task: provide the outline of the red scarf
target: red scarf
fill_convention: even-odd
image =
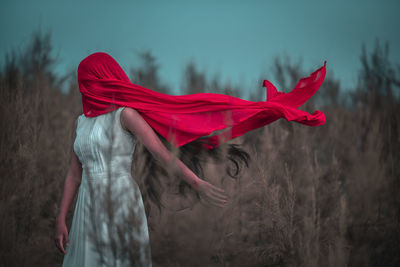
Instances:
[[[82,99],[83,109],[85,117],[94,117],[114,110],[122,106],[126,106],[136,109],[152,128],[177,147],[202,137],[209,144],[203,145],[209,149],[217,146],[221,143],[242,135],[249,131],[266,125],[280,118],[284,118],[289,121],[293,121],[310,126],[318,126],[325,123],[325,116],[319,109],[312,114],[297,109],[303,104],[319,89],[325,77],[326,71],[326,60],[322,67],[312,73],[307,77],[300,80],[292,91],[288,93],[278,92],[274,86],[265,79],[263,85],[267,90],[267,101],[254,102],[223,94],[209,93],[201,93],[175,96],[156,92],[138,85],[131,83],[129,79],[118,63],[109,54],[102,52],[98,52],[90,55],[81,61],[78,68],[78,81]],[[210,136],[213,131],[228,129],[222,133]]]

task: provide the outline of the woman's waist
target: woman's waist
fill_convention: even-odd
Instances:
[[[116,179],[119,177],[131,177],[131,171],[125,168],[119,168],[117,169],[97,170],[91,170],[83,169],[82,175],[82,179],[85,178],[88,180],[99,180]]]
[[[105,172],[97,171],[99,172],[92,172],[88,173],[84,172],[82,176],[82,185],[86,188],[91,186],[89,185],[96,186],[100,186],[102,187],[110,185],[114,187],[115,186],[120,186],[124,187],[129,185],[132,183],[136,183],[134,182],[130,172],[121,171]]]

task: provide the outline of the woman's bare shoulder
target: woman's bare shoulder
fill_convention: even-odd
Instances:
[[[135,132],[136,130],[147,126],[147,124],[143,117],[140,114],[136,109],[129,107],[125,107],[121,112],[120,118],[121,124],[124,129],[128,129],[132,132]]]
[[[131,125],[133,120],[134,122],[140,114],[133,108],[129,107],[123,107],[120,114],[120,121],[121,125],[124,130],[128,130],[129,126],[130,123]]]
[[[123,107],[123,108],[121,112],[121,117],[123,113],[124,115],[125,116],[135,116],[140,115],[138,111],[136,109],[129,107]]]

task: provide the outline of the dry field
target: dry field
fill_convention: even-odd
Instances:
[[[359,86],[345,91],[330,73],[318,93],[302,109],[312,112],[316,109],[323,110],[327,118],[326,124],[318,127],[309,127],[281,120],[231,141],[242,145],[251,156],[249,167],[242,170],[238,179],[232,179],[225,174],[225,162],[208,162],[204,167],[206,179],[226,190],[229,196],[229,205],[223,209],[211,207],[197,202],[190,208],[179,210],[180,205],[188,205],[191,200],[166,192],[162,198],[168,207],[161,212],[146,198],[150,231],[153,265],[158,266],[336,266],[400,266],[400,169],[400,127],[399,72],[390,62],[385,49],[378,44],[370,55],[362,49]],[[49,35],[35,35],[26,50],[3,59],[4,67],[0,74],[0,215],[0,266],[61,266],[62,256],[53,243],[55,223],[69,161],[75,128],[75,120],[82,112],[80,96],[74,73],[64,82],[55,76]],[[190,63],[185,73],[187,79],[183,89],[190,93],[211,89],[240,96],[239,89],[208,80]],[[132,70],[136,78],[135,82],[152,89],[168,92],[168,88],[159,81],[154,58],[147,52],[143,57],[143,66]],[[298,78],[309,74],[294,64],[277,59],[272,67],[272,72],[264,78],[271,78],[273,74],[279,81],[278,88],[291,88]],[[132,175],[142,186],[142,149],[139,143],[133,159]],[[61,93],[60,83],[69,81],[69,94]],[[265,94],[260,87],[259,93],[252,96],[253,100],[264,100]],[[67,227],[71,224],[74,202],[68,216]]]

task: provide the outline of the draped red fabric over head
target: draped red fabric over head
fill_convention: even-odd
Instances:
[[[196,139],[201,138],[208,143],[203,145],[209,149],[216,147],[221,143],[242,135],[247,132],[273,122],[281,117],[289,121],[293,121],[310,126],[318,126],[325,123],[325,115],[318,110],[311,114],[298,109],[303,104],[319,89],[325,77],[326,71],[326,60],[323,66],[298,82],[292,91],[288,93],[280,92],[268,81],[264,80],[263,85],[267,91],[267,101],[252,102],[228,95],[213,93],[201,93],[177,96],[160,93],[132,83],[118,63],[109,54],[102,52],[96,52],[82,60],[78,68],[78,78],[79,88],[82,95],[83,112],[86,117],[94,117],[114,110],[123,106],[130,107],[136,109],[152,128],[171,143],[177,146],[181,146]],[[219,130],[223,130],[222,133],[214,133]]]

